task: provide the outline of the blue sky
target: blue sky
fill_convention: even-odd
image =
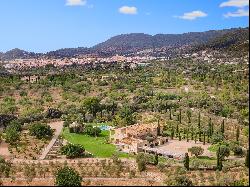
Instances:
[[[126,33],[145,33],[154,35],[160,33],[179,33],[220,29],[236,27],[248,27],[249,17],[249,4],[248,0],[0,0],[0,51],[4,52],[11,49],[16,48],[37,52],[45,52],[62,48],[75,47],[89,47],[106,40],[114,35]]]

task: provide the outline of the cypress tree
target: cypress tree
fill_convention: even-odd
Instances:
[[[203,145],[205,145],[206,135],[205,131],[204,133],[203,131]]]
[[[212,131],[211,137],[214,133],[214,124],[212,122],[211,127],[211,133]]]
[[[174,133],[174,128],[172,126],[171,135],[171,139],[173,140],[175,132]]]
[[[196,144],[197,140],[197,133],[195,133],[195,140],[194,138]]]
[[[189,169],[189,157],[188,153],[185,153],[184,162],[184,166],[188,171]]]
[[[179,114],[179,122],[181,125],[182,121],[182,109],[180,109]]]
[[[221,171],[223,167],[221,155],[219,154],[221,154],[220,151],[220,146],[217,151],[217,170]]]
[[[158,118],[157,124],[158,122],[157,131],[157,136],[160,136],[161,135],[160,124],[160,120]]]
[[[240,130],[239,126],[237,127],[236,136],[236,141],[239,142]]]
[[[225,128],[225,120],[223,119],[221,126],[221,132],[224,136]]]
[[[180,132],[178,133],[179,141],[181,141],[181,137]]]
[[[201,116],[199,111],[198,121],[198,125],[199,135],[199,140],[201,143]]]
[[[246,155],[245,162],[245,166],[249,168],[249,150],[248,148]]]
[[[115,112],[115,104],[113,100],[112,107],[112,116],[114,116]]]
[[[191,117],[192,115],[191,110],[189,110],[187,111],[188,123],[191,123]]]
[[[172,111],[170,107],[169,112],[169,117],[171,121],[172,119]]]
[[[194,130],[192,126],[191,129],[191,140],[194,140]]]
[[[209,126],[208,135],[210,138],[212,135],[212,126],[211,117],[209,120],[208,128]]]
[[[158,155],[157,153],[154,158],[154,165],[158,165],[159,160]]]

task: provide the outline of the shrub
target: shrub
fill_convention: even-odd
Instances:
[[[216,144],[222,142],[224,140],[224,136],[220,133],[216,133],[212,135],[211,142],[212,144]]]
[[[12,121],[17,119],[18,118],[13,115],[0,114],[0,128],[1,126],[5,127]]]
[[[145,156],[145,154],[141,153],[140,153],[136,156],[136,160],[138,168],[138,169],[140,172],[145,171],[147,162]]]
[[[188,149],[188,152],[192,153],[191,154],[196,156],[197,158],[198,156],[203,154],[204,150],[202,147],[198,146],[194,146],[194,147]]]
[[[82,178],[77,171],[76,171],[72,168],[65,166],[65,167],[58,170],[55,177],[56,179],[55,183],[56,183],[57,186],[81,186]]]
[[[49,109],[48,110],[46,116],[48,118],[54,119],[59,118],[62,116],[62,112],[60,110],[51,108]]]
[[[8,127],[5,132],[6,134],[5,136],[6,142],[12,144],[12,145],[16,143],[20,140],[20,133],[14,128]]]
[[[66,145],[60,148],[62,149],[60,150],[63,155],[66,155],[66,157],[71,159],[73,158],[82,157],[84,154],[85,150],[83,146],[78,144],[74,145],[75,144],[68,144]]]
[[[162,163],[158,163],[157,168],[162,172],[164,172],[166,166],[164,166],[166,165]]]
[[[0,155],[0,177],[9,177],[11,166],[9,162],[6,162]]]
[[[9,123],[11,124],[7,127],[14,129],[19,132],[22,130],[22,127],[20,122],[16,120],[13,121]]]
[[[45,138],[49,138],[52,137],[53,133],[53,131],[50,126],[45,124],[39,123],[34,123],[36,124],[32,124],[29,129],[30,134],[31,136],[35,136],[39,139]]]
[[[177,176],[175,180],[176,180],[176,181],[175,185],[178,186],[193,186],[193,185],[192,181],[186,176],[182,175],[181,176]]]
[[[217,152],[219,151],[218,155],[219,154],[221,159],[223,160],[226,158],[224,157],[229,157],[230,153],[230,151],[229,147],[225,145],[221,145],[219,150]]]
[[[89,135],[92,136],[99,136],[101,132],[101,129],[98,127],[94,127],[91,125],[86,125],[84,132],[84,133]]]
[[[242,147],[238,145],[234,145],[236,146],[233,146],[231,150],[232,150],[235,156],[243,156],[244,153]]]

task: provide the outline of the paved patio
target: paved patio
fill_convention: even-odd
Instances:
[[[163,145],[157,147],[151,148],[145,147],[142,149],[149,151],[155,152],[156,153],[161,154],[165,156],[172,156],[175,158],[181,158],[187,153],[189,148],[196,146],[199,146],[203,148],[204,150],[203,156],[214,156],[214,153],[210,152],[208,149],[208,147],[212,144],[207,144],[207,142],[204,146],[203,143],[198,141],[195,143],[194,141],[190,140],[189,142],[182,140],[183,141],[175,140],[169,140],[168,142]]]

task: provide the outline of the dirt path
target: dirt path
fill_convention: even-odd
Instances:
[[[11,153],[9,152],[8,145],[7,143],[3,141],[3,142],[0,143],[0,156],[4,157],[5,158],[10,158],[11,157]]]
[[[56,129],[55,130],[54,136],[48,145],[44,150],[42,154],[39,158],[39,160],[44,160],[47,155],[52,147],[55,143],[63,128],[63,121],[58,121],[60,122],[53,122],[49,124],[52,129]]]

